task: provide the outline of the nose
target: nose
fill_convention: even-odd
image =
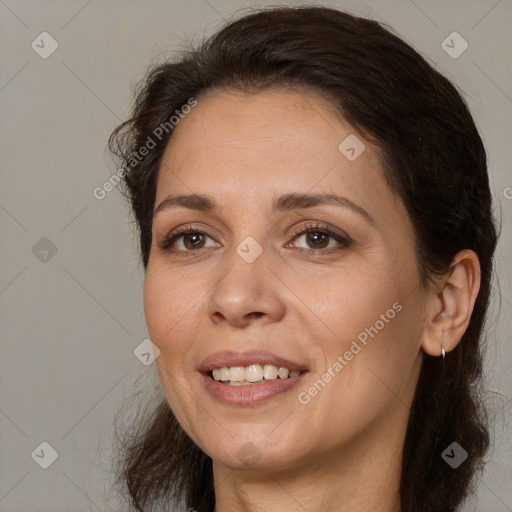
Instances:
[[[282,318],[285,312],[285,306],[281,292],[280,281],[275,278],[274,274],[267,266],[268,262],[264,252],[254,261],[248,264],[237,252],[233,251],[225,268],[227,268],[212,290],[208,303],[208,314],[212,322],[219,325],[224,323],[235,327],[244,328],[255,322],[262,324],[275,322]]]

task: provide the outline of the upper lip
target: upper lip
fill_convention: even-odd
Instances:
[[[280,367],[284,367],[291,371],[302,371],[307,369],[306,366],[277,355],[269,351],[256,350],[254,351],[246,351],[242,352],[228,351],[217,352],[206,357],[199,368],[200,372],[206,373],[216,368],[239,366],[248,366],[252,364],[262,364],[260,365],[271,364]]]

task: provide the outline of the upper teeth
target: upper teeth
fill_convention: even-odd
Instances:
[[[212,371],[213,378],[218,381],[245,382],[256,382],[264,380],[274,380],[278,377],[282,379],[298,376],[301,372],[299,371],[290,371],[284,367],[279,367],[269,364],[265,364],[263,367],[259,364],[252,364],[245,367],[238,366],[217,368]]]

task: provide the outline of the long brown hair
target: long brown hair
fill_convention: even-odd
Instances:
[[[444,359],[425,355],[409,418],[403,453],[400,489],[402,512],[451,512],[469,494],[490,443],[489,423],[482,396],[483,327],[488,307],[497,234],[493,218],[485,149],[465,100],[454,85],[430,65],[422,56],[382,24],[327,7],[299,7],[263,8],[227,24],[214,35],[171,60],[152,67],[137,90],[132,116],[112,133],[108,145],[123,165],[121,188],[130,201],[139,235],[143,265],[146,269],[151,247],[151,229],[158,171],[166,144],[173,129],[155,131],[193,98],[198,102],[206,92],[218,89],[257,92],[280,87],[306,88],[328,96],[344,118],[382,151],[382,164],[388,185],[404,202],[414,227],[417,258],[423,285],[434,275],[447,272],[456,253],[464,249],[475,250],[481,264],[481,285],[468,328],[458,346]],[[136,510],[143,512],[174,500],[196,509],[203,498],[212,506],[215,500],[211,459],[196,446],[179,425],[166,401],[162,400],[124,436],[118,474]],[[465,449],[469,457],[455,470],[441,458],[441,454],[454,440]],[[156,144],[143,159],[134,159],[134,155],[151,137]]]

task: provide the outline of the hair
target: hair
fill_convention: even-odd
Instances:
[[[121,189],[130,202],[139,235],[142,261],[146,270],[151,247],[151,230],[158,172],[164,150],[173,130],[157,130],[181,107],[216,90],[254,93],[287,88],[312,91],[329,98],[342,117],[379,149],[383,173],[390,188],[404,204],[414,227],[416,255],[422,286],[434,277],[449,272],[454,256],[463,249],[475,250],[481,266],[481,284],[469,325],[458,346],[444,359],[425,354],[410,411],[401,462],[400,495],[402,512],[451,512],[475,489],[476,475],[484,469],[483,459],[490,445],[489,420],[482,391],[484,344],[483,330],[490,297],[494,255],[498,236],[493,217],[485,149],[466,102],[451,81],[434,69],[425,59],[384,24],[323,6],[265,7],[225,24],[219,31],[163,63],[153,64],[138,87],[131,117],[115,129],[109,140],[110,151],[124,164]],[[212,461],[183,431],[164,398],[125,440],[118,478],[125,483],[133,507],[139,511],[149,510],[161,499],[173,499],[196,508],[204,497],[211,507],[215,502]],[[442,452],[455,440],[469,454],[464,463],[454,470],[441,457]],[[156,143],[145,158],[134,159],[135,153],[151,139]]]

